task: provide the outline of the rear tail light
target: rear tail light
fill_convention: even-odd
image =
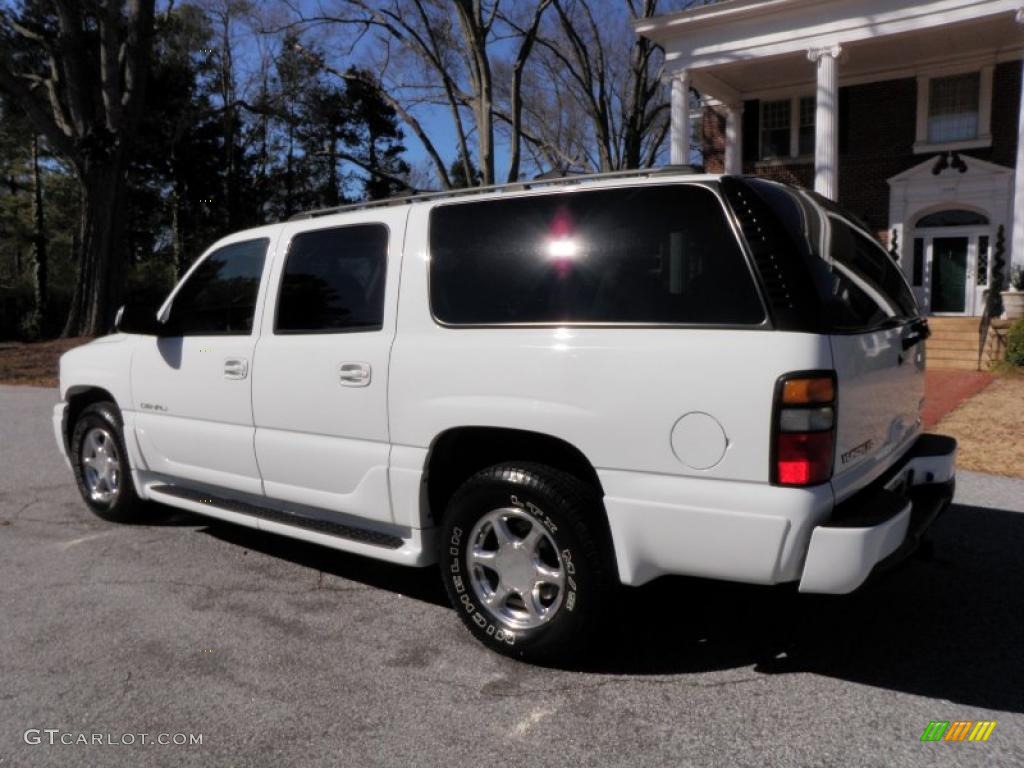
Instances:
[[[825,482],[832,478],[836,423],[836,379],[833,371],[791,373],[782,377],[777,385],[773,412],[771,474],[773,484],[791,486],[808,486]]]

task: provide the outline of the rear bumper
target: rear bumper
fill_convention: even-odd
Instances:
[[[838,506],[828,521],[815,527],[812,533],[799,586],[801,592],[839,594],[851,592],[862,584],[876,567],[891,565],[912,552],[925,531],[949,504],[954,493],[956,441],[950,437],[926,434],[921,436],[898,463],[872,484]]]

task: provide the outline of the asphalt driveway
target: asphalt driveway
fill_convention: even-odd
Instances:
[[[1024,765],[1024,482],[962,472],[954,508],[935,526],[935,560],[914,562],[848,598],[800,597],[790,588],[760,588],[669,578],[630,592],[618,632],[599,639],[600,661],[587,669],[544,669],[503,659],[476,645],[447,606],[435,571],[397,568],[169,510],[145,525],[117,526],[96,519],[79,501],[70,474],[54,447],[49,418],[54,390],[0,387],[0,765],[571,765],[763,766],[768,765]],[[920,735],[931,720],[996,720],[998,724],[987,743],[921,743]],[[142,735],[202,734],[202,744],[141,744]],[[64,740],[101,735],[103,744],[60,744]],[[40,744],[26,744],[28,729],[38,731]]]

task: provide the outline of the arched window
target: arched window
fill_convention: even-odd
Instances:
[[[925,215],[919,219],[916,226],[920,228],[931,227],[974,226],[984,226],[989,224],[989,219],[984,215],[973,211],[962,209],[948,209]]]

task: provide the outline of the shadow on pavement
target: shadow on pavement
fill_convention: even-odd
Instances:
[[[249,528],[216,521],[202,520],[207,534],[226,542],[358,583],[393,592],[412,598],[437,605],[448,606],[448,601],[436,567],[414,568],[392,564]],[[196,517],[193,522],[197,522],[201,519]]]
[[[931,561],[912,560],[847,596],[800,595],[793,586],[764,588],[672,578],[663,579],[633,593],[617,630],[597,655],[594,671],[629,674],[672,674],[755,664],[755,670],[767,674],[807,672],[963,704],[1024,713],[1024,513],[953,504],[933,528],[935,555]]]
[[[793,585],[761,587],[670,577],[638,589],[625,589],[613,628],[595,641],[589,661],[572,668],[585,672],[628,675],[681,674],[751,666],[763,675],[807,672],[967,705],[1024,713],[1024,513],[953,504],[933,528],[935,555],[931,561],[912,560],[847,596],[800,595]],[[310,568],[437,605],[448,605],[436,568],[416,569],[393,565],[228,524],[210,523],[205,531],[219,539]],[[201,518],[190,516],[182,523],[197,524]]]

